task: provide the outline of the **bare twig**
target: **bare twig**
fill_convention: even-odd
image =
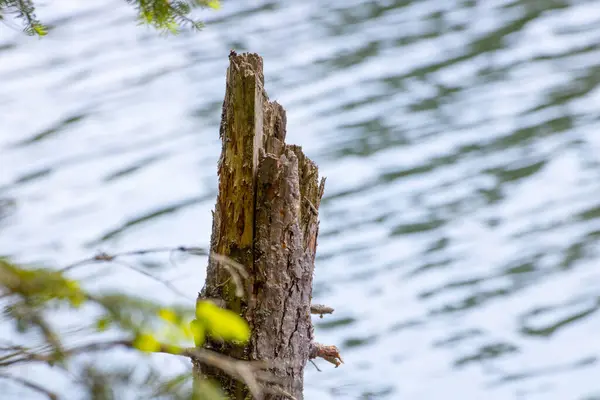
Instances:
[[[162,284],[181,297],[187,298],[189,297],[177,289],[174,285],[169,282],[158,277],[146,271],[131,264],[121,261],[112,261],[116,264],[129,268]]]
[[[18,377],[3,373],[0,373],[0,378],[10,380],[23,386],[43,394],[51,400],[58,400],[59,398],[55,393],[45,388],[34,382]]]
[[[39,329],[49,345],[51,345],[55,354],[63,354],[63,348],[58,335],[39,311],[30,306],[29,302],[26,298],[25,301],[17,304],[12,309],[14,313],[14,317],[18,319],[21,318],[25,318]]]
[[[103,252],[98,252],[95,256],[84,259],[67,266],[60,270],[64,273],[69,272],[76,268],[86,265],[102,262],[112,262],[130,269],[146,276],[166,286],[172,291],[180,296],[187,298],[188,297],[176,288],[173,284],[129,263],[117,259],[122,257],[143,255],[148,254],[170,252],[169,260],[173,264],[173,254],[177,252],[206,256],[210,253],[205,249],[200,247],[192,247],[180,246],[178,247],[162,247],[146,249],[110,254]]]
[[[123,252],[119,253],[111,254],[104,252],[99,252],[94,256],[76,262],[61,269],[63,273],[69,272],[76,268],[86,265],[103,262],[112,262],[126,267],[144,275],[164,285],[174,292],[181,296],[188,297],[178,290],[173,284],[129,263],[117,259],[130,256],[136,256],[148,254],[170,252],[169,260],[173,264],[173,254],[177,252],[203,256],[209,256],[209,251],[201,247],[192,247],[180,246],[178,247],[162,247]],[[210,256],[224,267],[228,272],[235,285],[237,297],[242,297],[244,293],[243,279],[247,279],[249,276],[246,268],[228,257],[214,253],[210,253]]]
[[[0,367],[11,366],[27,362],[38,362],[51,363],[56,361],[56,355],[51,353],[49,354],[37,353],[24,349],[18,353],[11,354],[12,360],[5,357],[0,363]],[[115,342],[100,342],[74,347],[67,350],[63,350],[62,356],[66,358],[67,357],[87,352],[91,352],[105,350],[116,347]],[[13,358],[19,354],[20,358]]]
[[[310,363],[311,362],[318,372],[322,372],[316,364],[312,359],[309,359]]]
[[[291,394],[287,392],[281,388],[277,386],[272,386],[270,387],[265,387],[264,391],[269,393],[281,395],[286,397],[291,400],[296,400],[296,398]]]
[[[310,200],[306,199],[305,200],[311,210],[314,214],[314,215],[318,216],[319,215],[318,210],[313,204]]]
[[[235,261],[230,258],[213,252],[211,253],[211,257],[225,268],[228,272],[233,280],[235,287],[236,292],[235,293],[237,297],[242,297],[244,294],[244,284],[241,278],[248,279],[249,275],[245,267],[241,264]]]
[[[196,360],[201,363],[213,366],[221,370],[244,383],[251,391],[254,398],[260,399],[264,390],[262,383],[278,383],[278,379],[274,376],[263,371],[270,366],[267,362],[259,361],[243,361],[231,358],[220,354],[213,351],[201,348],[178,348],[174,346],[161,343],[155,352],[181,356]],[[114,340],[116,341],[99,342],[91,343],[75,347],[64,351],[63,357],[72,356],[79,354],[108,350],[118,347],[123,347],[136,349],[132,340]],[[55,358],[51,353],[50,355],[23,352],[20,358],[0,362],[0,367],[8,366],[26,362],[52,362]]]
[[[220,369],[224,372],[247,385],[255,399],[262,399],[263,388],[258,382],[256,376],[257,372],[268,367],[268,363],[259,361],[250,362],[233,359],[215,352],[206,349],[198,348],[189,348],[175,349],[171,346],[161,344],[159,348],[155,352],[177,355],[195,359],[201,363],[210,365]],[[134,348],[132,341],[125,340],[114,342],[116,345],[120,345],[131,348]]]
[[[171,253],[176,252],[189,253],[187,254],[207,256],[209,254],[206,249],[199,247],[192,247],[181,246],[177,247],[162,247],[139,250],[110,254],[103,252],[101,252],[92,257],[81,260],[67,266],[61,269],[61,272],[68,272],[75,268],[85,265],[100,262],[109,262],[114,260],[119,257],[142,255],[156,253],[170,252]]]
[[[32,349],[26,347],[15,345],[16,346],[2,347],[0,351],[12,352],[1,357],[0,358],[0,367],[16,364],[24,361],[29,360],[46,361],[46,358]],[[52,346],[46,346],[37,350],[39,351],[48,350]]]
[[[228,257],[212,252],[211,255],[215,260],[222,264],[228,265],[231,267],[235,268],[240,275],[244,278],[247,279],[249,276],[247,271],[245,267],[241,264]]]

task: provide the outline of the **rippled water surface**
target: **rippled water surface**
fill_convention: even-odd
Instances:
[[[121,0],[80,2],[53,2],[40,7],[39,16],[52,27],[49,36],[41,40],[26,37],[11,27],[0,26],[0,251],[17,260],[64,264],[102,249],[114,251],[159,245],[208,244],[216,186],[216,163],[220,149],[218,127],[229,49],[257,52],[265,58],[266,91],[288,111],[288,142],[302,145],[328,178],[322,213],[314,298],[337,309],[333,316],[317,321],[317,339],[340,346],[346,363],[337,370],[321,364],[321,373],[307,366],[306,391],[307,399],[600,399],[600,268],[598,257],[600,230],[600,3],[595,1],[540,0],[512,1],[441,0],[224,2],[222,11],[198,14],[208,25],[202,33],[165,37],[135,24],[132,10]],[[164,275],[191,298],[203,286],[205,260],[189,260]],[[164,299],[174,296],[155,282],[116,268],[111,279],[97,282]]]

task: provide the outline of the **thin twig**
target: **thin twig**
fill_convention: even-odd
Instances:
[[[169,282],[158,277],[146,271],[131,264],[121,261],[113,261],[113,263],[124,266],[131,269],[152,279],[162,284],[178,295],[184,298],[190,298],[182,292],[177,289],[174,285]]]
[[[245,267],[241,264],[228,257],[212,252],[210,256],[218,262],[222,264],[230,266],[236,269],[236,270],[243,278],[248,279],[249,275]]]
[[[38,384],[23,378],[18,377],[4,373],[0,373],[0,378],[11,380],[23,386],[43,394],[51,400],[58,400],[59,398],[55,393],[43,387]]]
[[[314,215],[318,216],[319,215],[318,210],[313,204],[310,200],[306,199],[305,200],[311,210],[314,214]]]
[[[242,297],[244,294],[244,286],[242,278],[247,279],[250,277],[245,267],[241,264],[235,261],[230,258],[213,252],[211,255],[212,259],[221,265],[226,269],[234,283],[235,289],[235,293],[237,297]]]
[[[312,359],[309,359],[309,360],[317,370],[318,372],[322,372],[317,365]]]
[[[267,387],[263,390],[268,393],[276,394],[284,396],[291,400],[297,400],[293,395],[287,392],[281,388],[277,386],[273,386],[271,387]]]
[[[122,252],[121,253],[109,254],[105,252],[98,252],[95,256],[84,259],[69,265],[61,269],[61,272],[66,273],[71,271],[76,268],[90,264],[104,262],[112,262],[118,265],[124,266],[148,277],[162,284],[181,297],[189,298],[176,288],[173,284],[129,263],[116,259],[128,256],[136,256],[148,254],[168,252],[170,253],[169,257],[171,261],[174,253],[179,252],[195,255],[201,255],[206,256],[210,253],[206,249],[199,247],[192,247],[180,246],[178,247],[162,247]]]
[[[23,317],[28,319],[29,322],[34,324],[39,329],[49,345],[52,346],[53,351],[58,354],[63,354],[63,349],[59,338],[56,332],[52,328],[48,322],[41,313],[34,309],[29,303],[28,299],[26,298],[23,303],[15,304],[17,305],[13,308],[14,318],[18,319]]]
[[[171,346],[161,344],[156,352],[161,353],[177,355],[195,359],[202,363],[210,365],[222,370],[222,371],[246,384],[256,400],[262,398],[262,389],[255,376],[256,372],[267,367],[269,363],[257,361],[251,362],[247,362],[236,360],[209,350],[200,348],[189,348],[175,349]],[[130,348],[134,348],[133,342],[128,340],[114,341],[114,345],[120,345]]]
[[[110,254],[101,252],[92,257],[81,260],[67,266],[61,269],[61,272],[68,272],[75,268],[85,265],[100,262],[112,261],[118,257],[142,255],[155,253],[170,252],[177,252],[188,253],[194,255],[199,255],[206,256],[210,253],[206,249],[199,247],[192,247],[181,246],[177,247],[162,247],[139,250]]]
[[[219,369],[242,382],[248,387],[255,399],[262,399],[263,387],[259,381],[264,382],[277,383],[279,379],[270,374],[266,375],[263,370],[269,367],[269,363],[264,361],[244,361],[233,359],[210,350],[199,348],[177,348],[173,346],[165,344],[160,344],[158,348],[153,352],[182,356],[197,360],[201,363],[213,366]],[[64,351],[63,357],[73,356],[80,354],[107,350],[118,347],[135,348],[132,340],[115,340],[113,341],[91,343],[75,347]],[[55,357],[51,354],[47,355],[31,353],[24,353],[20,358],[0,363],[0,366],[4,366],[13,365],[25,362],[52,362]]]
[[[192,247],[180,246],[178,247],[159,247],[111,254],[104,252],[99,252],[95,256],[84,259],[71,264],[61,269],[61,272],[66,273],[74,269],[85,265],[103,262],[112,262],[133,270],[161,283],[180,296],[188,298],[187,296],[178,290],[173,284],[135,266],[118,259],[123,257],[134,256],[157,253],[169,252],[169,258],[171,263],[173,263],[173,255],[177,252],[195,255],[206,256],[210,255],[215,261],[224,266],[234,282],[237,297],[242,297],[244,293],[243,279],[248,279],[249,275],[245,267],[239,263],[223,255],[212,253],[201,247]]]

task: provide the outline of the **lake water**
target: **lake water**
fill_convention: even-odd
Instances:
[[[220,149],[218,128],[229,49],[257,52],[264,58],[267,93],[288,110],[288,143],[301,145],[327,178],[316,269],[314,299],[337,309],[333,316],[315,320],[318,341],[339,346],[346,364],[337,369],[320,361],[321,372],[307,365],[306,399],[501,399],[588,400],[600,398],[600,113],[600,2],[580,0],[502,0],[274,1],[224,2],[222,10],[198,13],[208,26],[201,32],[167,37],[135,24],[132,10],[123,0],[54,1],[40,7],[38,16],[52,28],[43,40],[24,36],[15,28],[0,24],[0,251],[19,261],[63,265],[96,252],[209,243],[211,219],[216,193],[216,164]],[[97,287],[112,287],[166,301],[178,298],[162,285],[126,269],[114,267],[110,276],[90,282]],[[186,259],[162,274],[193,300],[205,277],[205,259]],[[156,256],[153,261],[167,263],[168,257]]]

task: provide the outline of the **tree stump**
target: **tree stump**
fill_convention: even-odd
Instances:
[[[303,399],[303,371],[308,359],[316,357],[311,312],[312,284],[319,223],[318,212],[324,189],[325,178],[319,180],[317,165],[304,155],[300,146],[286,145],[286,112],[277,102],[270,102],[264,89],[263,64],[262,58],[255,54],[237,54],[232,51],[230,55],[220,129],[222,151],[218,165],[219,187],[213,221],[211,252],[227,257],[243,265],[249,274],[248,278],[237,282],[227,268],[214,257],[209,258],[206,281],[199,298],[219,299],[225,307],[238,313],[248,321],[252,331],[250,342],[242,347],[208,339],[204,346],[235,358],[246,360],[269,360],[270,372],[280,379],[280,391],[264,394],[267,399],[287,399],[285,392],[297,399]],[[216,379],[232,399],[245,399],[250,397],[248,390],[244,385],[218,370],[195,363],[195,375]],[[237,295],[240,283],[245,291],[241,297]]]

